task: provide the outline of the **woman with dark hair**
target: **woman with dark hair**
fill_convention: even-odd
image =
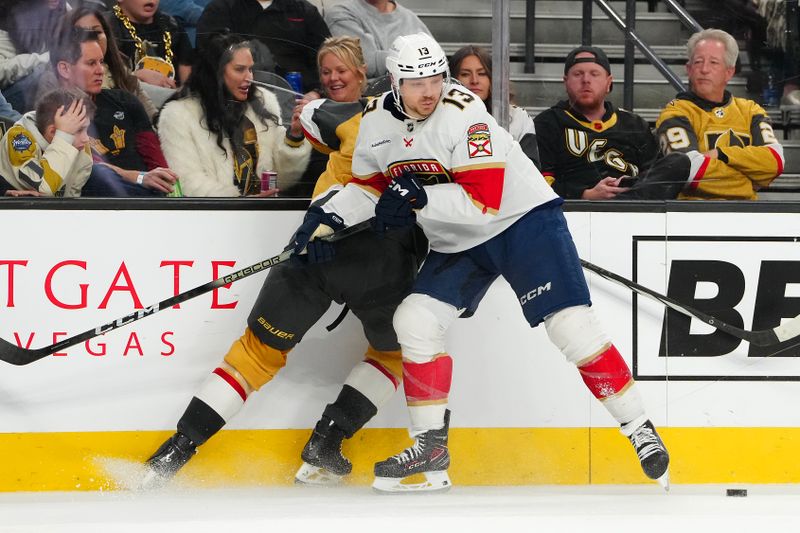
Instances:
[[[260,176],[267,171],[277,172],[277,188],[288,187],[298,180],[307,166],[311,147],[304,138],[299,120],[300,106],[296,106],[288,132],[281,123],[279,105],[275,95],[252,84],[253,57],[248,42],[235,35],[219,35],[209,39],[199,54],[188,83],[164,105],[157,122],[162,149],[171,168],[180,175],[184,196],[271,196],[277,193],[276,189],[261,190]]]
[[[134,94],[142,104],[151,121],[157,110],[150,98],[141,86],[140,82],[127,67],[102,9],[97,4],[89,3],[84,4],[70,11],[64,16],[63,23],[67,25],[97,33],[97,39],[103,53],[105,72],[102,88],[107,89],[118,88]],[[42,76],[37,93],[37,99],[45,93],[59,86],[54,72],[50,69]]]
[[[450,58],[450,68],[451,76],[471,91],[483,101],[487,109],[491,113],[492,62],[490,54],[483,48],[472,45],[467,45],[456,51]],[[539,163],[538,148],[536,141],[535,127],[532,119],[525,110],[512,104],[510,108],[510,119],[508,129],[514,139],[518,141],[526,154],[538,167]]]
[[[48,41],[54,33],[62,16],[66,13],[66,0],[30,0],[5,6],[0,34],[0,85],[7,99],[16,110],[23,113],[33,109],[35,102],[33,97],[36,85],[41,75],[46,69],[49,58],[48,49]]]

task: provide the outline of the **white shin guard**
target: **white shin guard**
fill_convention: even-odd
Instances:
[[[214,410],[226,423],[236,415],[244,404],[246,397],[246,391],[242,397],[243,390],[238,390],[215,371],[210,374],[195,396],[201,400]]]
[[[372,364],[365,362],[361,362],[354,367],[344,383],[351,386],[362,394],[379,409],[390,399],[396,390],[395,384],[385,375]]]

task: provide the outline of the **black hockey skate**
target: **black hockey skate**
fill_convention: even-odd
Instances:
[[[159,447],[159,449],[146,461],[147,471],[139,489],[148,490],[160,488],[168,482],[189,460],[196,452],[196,445],[186,436],[178,431]]]
[[[297,472],[295,478],[296,483],[326,486],[338,484],[342,477],[352,472],[352,464],[342,453],[342,443],[346,435],[329,417],[323,416],[314,429],[301,454],[304,463]]]
[[[627,435],[635,450],[640,461],[644,473],[651,479],[657,480],[666,490],[669,490],[669,474],[668,470],[669,462],[669,455],[664,445],[655,428],[650,420],[647,420],[634,429],[633,432]],[[627,434],[624,430],[622,434]]]
[[[372,485],[374,489],[384,492],[434,491],[447,489],[452,485],[447,472],[450,462],[449,451],[447,447],[450,411],[445,411],[445,424],[443,428],[436,430],[430,430],[417,436],[413,446],[396,455],[375,464],[374,473],[376,477]],[[403,479],[416,474],[423,474],[427,482],[415,484],[402,484]]]

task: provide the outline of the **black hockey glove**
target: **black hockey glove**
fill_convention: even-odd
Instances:
[[[308,209],[303,222],[295,233],[292,245],[296,256],[305,255],[309,263],[318,263],[332,260],[335,254],[333,244],[317,238],[328,235],[345,227],[343,220],[336,213],[327,213],[321,207],[313,206]]]
[[[413,225],[416,221],[415,209],[422,209],[427,203],[427,195],[421,182],[412,172],[404,171],[402,175],[395,178],[381,195],[375,209],[375,220],[374,224],[375,230],[382,233],[388,229]]]

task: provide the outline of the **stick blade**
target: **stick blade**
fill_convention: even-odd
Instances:
[[[797,316],[772,330],[780,342],[784,342],[788,340],[793,339],[798,336],[800,336],[800,316]]]
[[[48,349],[30,350],[22,348],[5,340],[0,339],[0,360],[13,365],[21,366],[29,364],[48,356],[51,353]]]

